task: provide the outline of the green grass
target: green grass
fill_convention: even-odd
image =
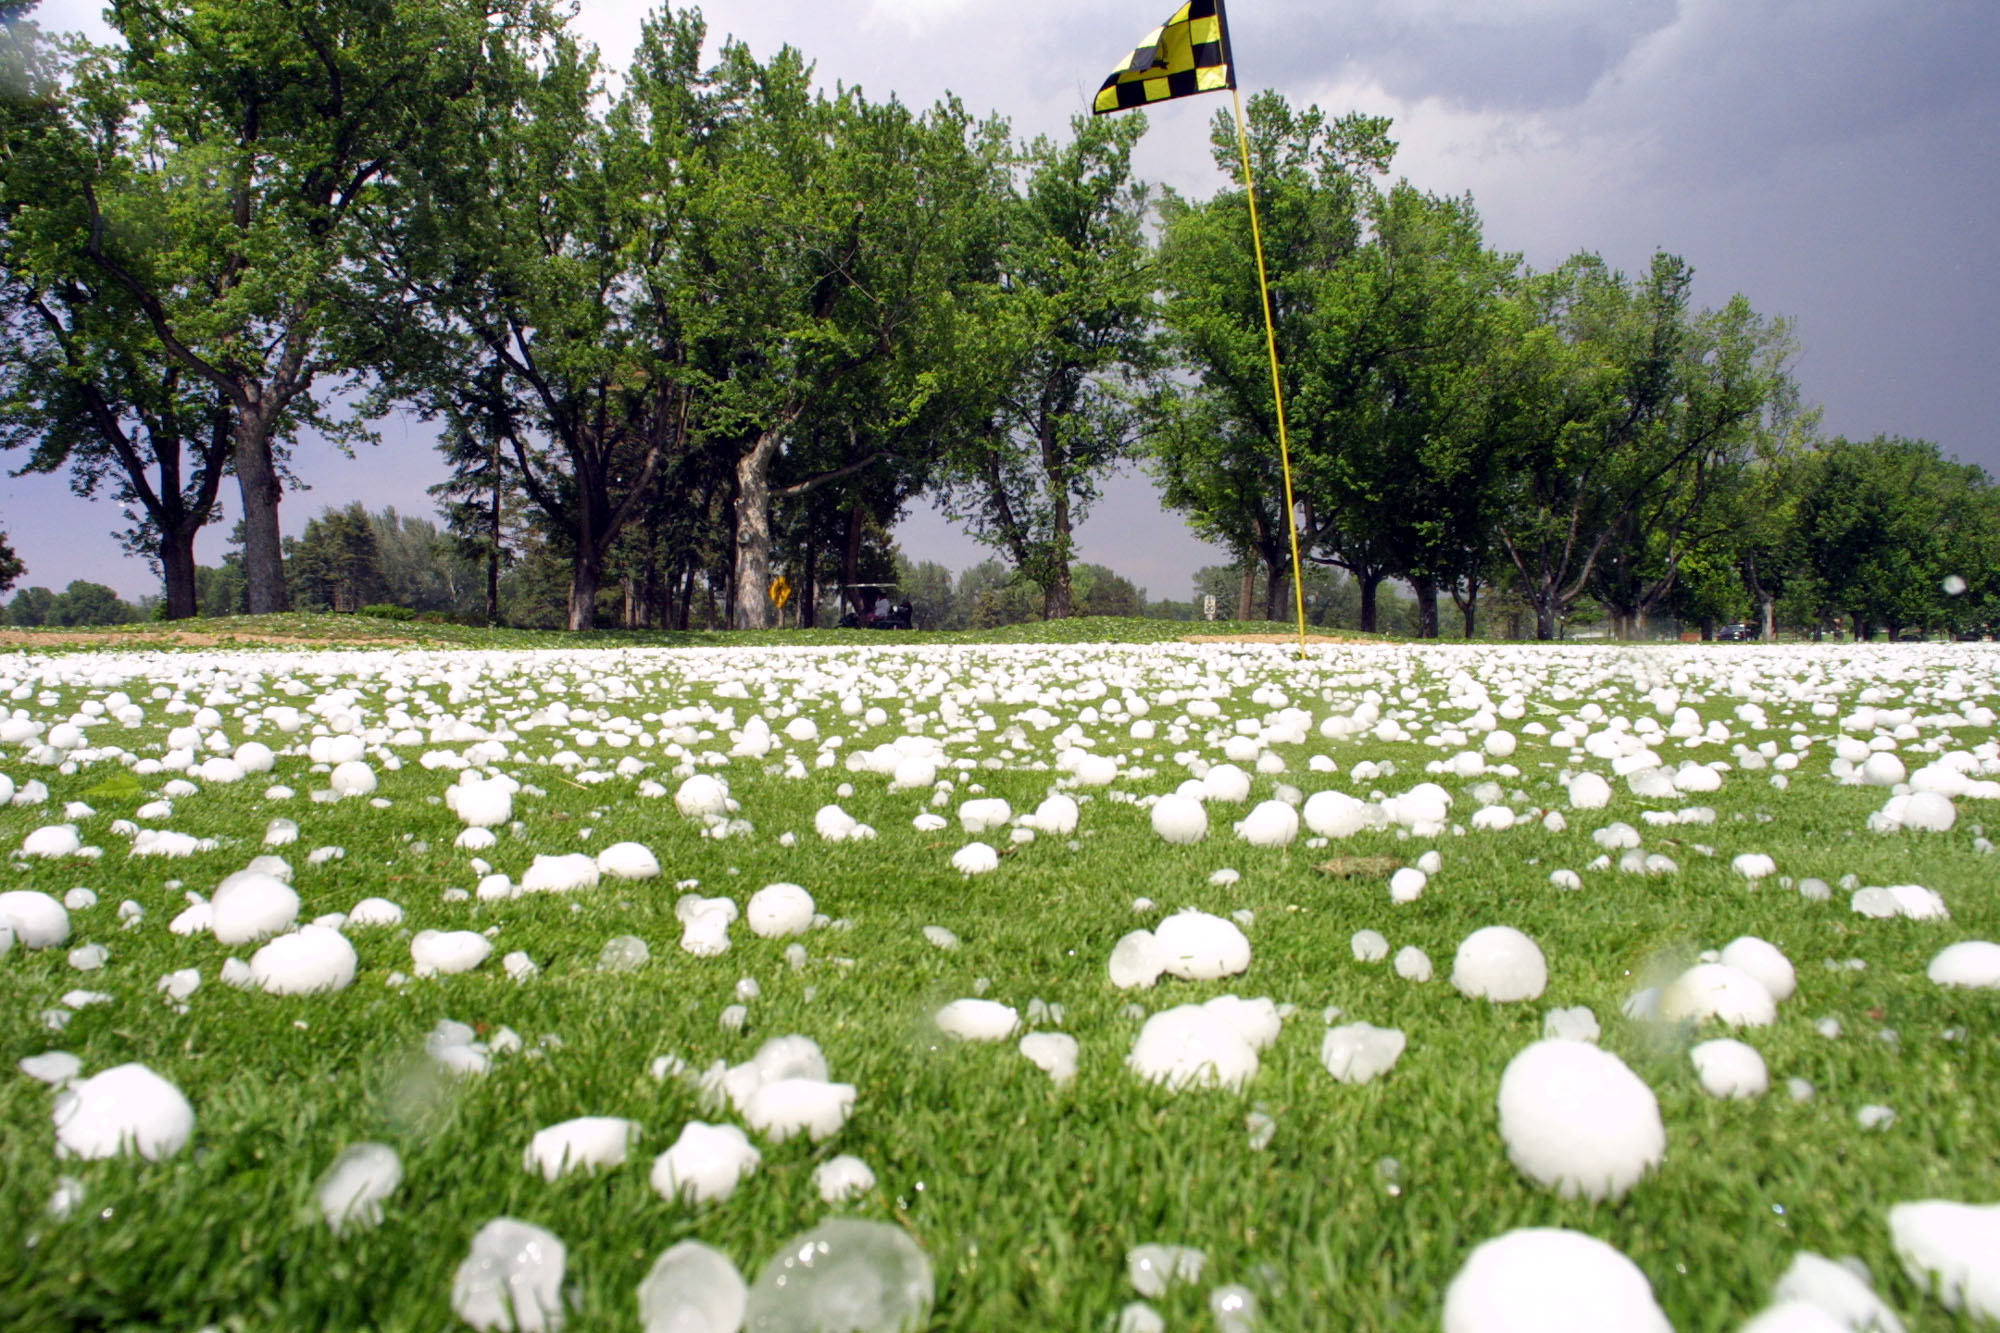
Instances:
[[[189,861],[132,860],[106,825],[155,793],[161,777],[123,784],[109,764],[64,774],[0,756],[0,772],[49,783],[49,806],[0,809],[0,850],[82,798],[100,812],[82,826],[103,860],[13,863],[0,887],[98,891],[72,936],[111,947],[104,972],[76,974],[59,949],[0,961],[0,1328],[450,1328],[449,1283],[475,1229],[502,1213],[546,1225],[568,1243],[573,1331],[634,1327],[636,1286],[660,1251],[687,1236],[718,1246],[751,1278],[781,1240],[826,1215],[809,1178],[816,1163],[844,1151],[872,1164],[879,1188],[844,1211],[907,1226],[936,1265],[936,1329],[1102,1329],[1131,1298],[1122,1256],[1145,1241],[1194,1244],[1209,1254],[1203,1281],[1157,1302],[1172,1328],[1208,1328],[1207,1290],[1226,1281],[1251,1286],[1272,1329],[1435,1329],[1444,1289],[1473,1245],[1515,1225],[1574,1226],[1609,1241],[1640,1264],[1677,1330],[1733,1330],[1755,1311],[1798,1249],[1863,1256],[1913,1329],[1968,1329],[1908,1282],[1889,1247],[1886,1208],[1908,1198],[2000,1199],[2000,1015],[1995,993],[1939,991],[1922,970],[1946,942],[2000,936],[1993,861],[1973,852],[1976,800],[1951,834],[1877,836],[1859,830],[1885,794],[1828,780],[1830,721],[1771,705],[1773,730],[1746,733],[1719,689],[1697,708],[1755,743],[1802,721],[1817,742],[1787,792],[1743,771],[1710,796],[1717,824],[1640,831],[1682,866],[1670,879],[1587,872],[1581,893],[1551,890],[1547,873],[1596,857],[1589,830],[1647,809],[1620,784],[1609,811],[1571,814],[1569,827],[1409,841],[1371,832],[1322,848],[1254,849],[1235,840],[1218,805],[1206,843],[1170,848],[1151,835],[1145,810],[1096,794],[1074,841],[1043,836],[972,880],[949,869],[964,834],[911,829],[927,798],[836,767],[795,782],[745,759],[722,769],[756,834],[718,842],[625,778],[589,787],[546,765],[504,765],[547,794],[515,798],[520,828],[485,856],[517,879],[532,855],[644,841],[663,863],[661,880],[503,903],[443,903],[442,892],[475,883],[439,795],[452,776],[416,765],[380,774],[391,809],[309,803],[306,758],[279,759],[297,800],[266,804],[260,778],[180,800],[166,826],[226,841]],[[1554,1006],[1583,1004],[1659,1097],[1669,1136],[1666,1164],[1617,1204],[1568,1203],[1528,1184],[1507,1162],[1493,1107],[1501,1071]],[[764,1166],[725,1203],[701,1209],[662,1201],[646,1183],[651,1158],[702,1112],[690,1086],[647,1076],[654,1055],[740,1062],[768,1036],[809,1034],[860,1098],[848,1127],[827,1143],[763,1144]],[[166,933],[184,886],[204,892],[254,854],[274,813],[305,828],[290,856],[307,918],[380,893],[408,909],[404,931],[354,931],[362,972],[348,991],[296,1000],[242,993],[216,981],[225,946]],[[1770,1063],[1774,1090],[1757,1102],[1715,1102],[1701,1092],[1684,1051],[1692,1038],[1623,1022],[1619,1003],[1660,965],[1745,934],[1771,939],[1798,967],[1800,989],[1771,1028],[1745,1034]],[[75,1051],[90,1072],[139,1059],[182,1087],[199,1117],[193,1147],[166,1163],[57,1161],[46,1090],[11,1066],[49,1047]],[[1246,1091],[1171,1094],[1138,1081],[1122,1064],[1146,1011],[1220,994],[1267,995],[1298,1008]],[[1118,936],[1182,905],[1256,912],[1247,975],[1115,992],[1104,965]],[[698,960],[678,950],[677,879],[738,900],[777,879],[801,883],[852,930],[813,932],[801,971],[738,922],[728,956]],[[1059,1090],[1008,1043],[960,1046],[934,1034],[927,1015],[984,979],[991,999],[1060,1002],[1083,1053],[1077,1081]],[[1784,875],[1928,885],[1952,904],[1951,923],[1872,922],[1777,887],[1749,890],[1728,864],[1741,851],[1770,852]],[[1446,980],[1458,940],[1493,922],[1525,929],[1547,953],[1551,983],[1541,1001],[1500,1007],[1459,997]],[[317,1217],[311,1187],[342,1147],[364,1139],[394,1144],[407,1172],[381,1229],[335,1239]],[[1315,741],[1279,748],[1298,787],[1405,791],[1443,751],[1422,745]],[[535,1129],[586,1113],[634,1117],[646,1135],[625,1168],[546,1184],[520,1164]],[[1392,1073],[1365,1088],[1336,1084],[1317,1059],[1325,1006],[1409,1033],[1410,1047]],[[437,1080],[417,1054],[423,1035],[444,1016],[562,1044],[497,1059],[485,1079]],[[499,927],[494,960],[475,974],[388,987],[416,929]],[[1436,845],[1446,862],[1419,903],[1394,909],[1381,879],[1333,879],[1315,867],[1334,855],[1413,857]],[[683,660],[611,661],[642,693],[601,706],[631,717],[709,696]],[[1258,683],[1296,684],[1298,668],[1281,648],[1230,652],[1216,678],[1242,668],[1223,718],[1259,717]],[[1349,935],[1366,926],[1429,952],[1439,977],[1420,986],[1350,957]],[[1522,738],[1519,807],[1561,806],[1557,769],[1587,763]],[[1098,726],[1105,749],[1147,749],[1155,775],[1114,790],[1166,792],[1183,777],[1159,709],[1162,738],[1142,745]],[[872,731],[821,699],[801,706],[856,747],[893,739],[907,694]],[[834,801],[881,832],[876,841],[825,845],[812,834],[813,811]],[[965,775],[1025,811],[1056,775],[1013,768]],[[654,961],[633,975],[598,974],[597,950],[620,932],[646,938]],[[49,1033],[33,1017],[75,986],[117,995]],[[1419,662],[1408,683],[1431,695],[1484,658],[1449,654]],[[154,980],[188,965],[204,975],[186,1016],[160,1003]],[[1645,707],[1608,654],[1593,687],[1613,713]],[[135,751],[159,743],[170,718],[144,699],[146,728],[99,733]],[[745,1034],[716,1025],[743,976],[761,982]],[[86,1205],[65,1222],[44,1213],[59,1174],[86,1182]],[[1126,656],[1075,647],[1048,688]],[[507,950],[527,949],[543,975],[518,987],[497,966]],[[926,638],[829,631],[798,641],[896,646]],[[1359,759],[1395,761],[1397,776],[1355,788],[1344,772]],[[114,687],[59,683],[49,718]],[[1278,1121],[1268,1150],[1251,1150],[1243,1121],[1256,1108]],[[1877,1101],[1899,1113],[1887,1131],[1860,1131],[1853,1112]],[[1321,683],[1340,703],[1372,683],[1345,670]],[[124,897],[146,906],[143,926],[120,931],[114,913]],[[925,943],[929,923],[962,937],[955,953]],[[1968,656],[1992,705],[1994,658]],[[309,868],[306,851],[343,845],[346,859]],[[1471,782],[1439,777],[1468,817]],[[1579,706],[1539,694],[1531,719]],[[548,755],[551,733],[530,732],[516,748]],[[170,656],[149,670],[171,681],[191,659]],[[1818,1088],[1803,1104],[1784,1091],[1794,1075]],[[1340,774],[1307,772],[1314,753],[1334,755]],[[1836,1041],[1813,1029],[1827,1015],[1846,1027]]]

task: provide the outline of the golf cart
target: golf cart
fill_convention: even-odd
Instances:
[[[896,585],[892,583],[867,583],[842,586],[843,613],[839,622],[841,627],[886,630],[910,630],[914,628],[913,611],[908,600],[895,600]]]

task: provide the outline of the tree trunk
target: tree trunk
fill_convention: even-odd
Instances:
[[[270,446],[270,430],[276,414],[261,409],[240,412],[233,430],[232,453],[243,508],[244,560],[249,615],[280,613],[288,608],[289,600],[285,581],[278,516],[281,488]]]
[[[1535,600],[1534,607],[1536,618],[1536,636],[1538,641],[1547,642],[1556,640],[1559,632],[1559,620],[1557,603],[1554,597],[1542,597]]]
[[[696,574],[695,562],[690,558],[683,573],[675,622],[673,628],[686,633],[691,627],[691,616]]]
[[[1044,589],[1044,620],[1056,620],[1072,616],[1072,588],[1069,562],[1065,559],[1056,563],[1051,573],[1051,579]]]
[[[1254,609],[1254,594],[1256,578],[1256,566],[1246,553],[1242,563],[1242,573],[1235,619],[1240,622],[1248,622],[1252,617]]]
[[[1418,637],[1425,639],[1436,639],[1440,636],[1439,615],[1439,589],[1434,576],[1412,576],[1411,583],[1416,601],[1418,616]]]
[[[1360,595],[1360,630],[1365,633],[1376,633],[1378,626],[1378,591],[1383,575],[1371,573],[1357,579]]]
[[[196,567],[194,541],[198,528],[191,524],[161,532],[159,548],[162,569],[167,619],[174,620],[193,618],[200,613],[197,603]]]
[[[800,600],[800,627],[805,628],[817,628],[817,558],[819,553],[817,544],[811,540],[809,535],[804,554],[801,589],[796,593]]]
[[[494,480],[489,507],[489,539],[486,564],[486,598],[485,613],[487,624],[491,626],[498,623],[498,588],[502,546],[502,490],[498,447],[497,441],[494,448],[492,468]]]
[[[1760,640],[1769,644],[1776,641],[1777,634],[1775,604],[1775,596],[1765,592],[1759,599]]]
[[[1470,587],[1467,596],[1460,603],[1463,626],[1463,638],[1469,642],[1476,638],[1476,623],[1478,599],[1478,585],[1475,581]]]
[[[732,623],[736,629],[761,630],[771,627],[769,596],[771,540],[770,501],[770,471],[781,437],[781,427],[772,427],[759,434],[751,447],[740,455],[735,468],[736,492],[734,504],[735,546]]]
[[[566,622],[567,629],[573,632],[594,629],[597,594],[601,585],[603,572],[603,557],[595,542],[580,541],[573,563]]]

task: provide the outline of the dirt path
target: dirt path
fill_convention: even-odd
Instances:
[[[1190,635],[1182,637],[1181,642],[1196,643],[1264,643],[1281,644],[1296,643],[1300,640],[1296,634],[1255,633],[1234,635]],[[1306,644],[1347,645],[1363,645],[1381,642],[1377,640],[1321,635],[1306,635],[1305,640]]]

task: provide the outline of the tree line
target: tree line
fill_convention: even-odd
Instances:
[[[1238,558],[1234,613],[1288,617],[1290,557],[1275,407],[1242,189],[1192,201],[1136,180],[1130,162],[1142,117],[1077,118],[1066,136],[1024,139],[948,97],[922,110],[816,79],[804,55],[723,42],[709,60],[700,12],[661,7],[616,76],[556,10],[532,0],[163,1],[108,10],[122,46],[51,35],[0,3],[0,220],[0,446],[134,516],[123,538],[161,572],[164,615],[370,604],[338,571],[343,541],[401,539],[358,511],[328,511],[288,551],[277,522],[295,444],[308,431],[361,450],[394,410],[435,422],[451,474],[437,495],[450,544],[452,596],[494,619],[523,585],[542,606],[559,563],[562,625],[770,626],[781,573],[810,624],[847,589],[893,573],[887,533],[909,502],[928,495],[1002,557],[1013,591],[1053,618],[1085,610],[1073,534],[1112,467],[1140,459],[1172,508]],[[1395,148],[1386,119],[1326,116],[1264,92],[1248,106],[1303,547],[1316,587],[1351,588],[1360,627],[1380,628],[1383,588],[1408,588],[1417,634],[1435,635],[1448,597],[1468,637],[1497,598],[1526,609],[1541,638],[1592,606],[1628,635],[1654,617],[1897,628],[1982,623],[1995,603],[1991,480],[1923,442],[1823,440],[1793,381],[1790,325],[1735,299],[1697,309],[1689,264],[1664,252],[1634,275],[1582,253],[1544,273],[1487,246],[1473,202],[1388,181]],[[222,572],[196,566],[194,536],[220,516],[231,485],[240,537]],[[1230,171],[1235,134],[1225,112],[1213,125],[1218,166]]]

